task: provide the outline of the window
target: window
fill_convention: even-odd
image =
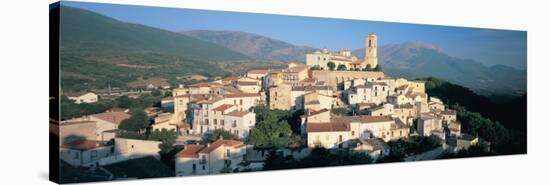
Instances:
[[[217,125],[217,119],[212,120],[214,121],[214,125]]]
[[[202,170],[205,171],[206,169],[205,170],[205,165],[202,165]]]
[[[75,159],[79,159],[80,155],[79,157],[79,152],[75,152],[74,155],[75,153]]]
[[[207,119],[204,120],[205,125],[208,125],[209,124],[209,120]]]
[[[220,125],[224,126],[224,120],[222,120],[224,119],[220,120]]]
[[[240,106],[241,105],[243,105],[243,100],[241,98],[239,101]]]
[[[196,171],[196,164],[192,164],[192,172],[195,173]]]
[[[237,123],[237,121],[235,120],[233,120],[232,127],[236,127]]]
[[[355,132],[353,130],[351,133],[352,136],[355,136]]]

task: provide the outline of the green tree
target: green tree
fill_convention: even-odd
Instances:
[[[174,149],[174,145],[175,141],[177,138],[177,134],[175,130],[174,129],[168,130],[164,128],[160,130],[159,129],[155,129],[152,133],[149,134],[148,140],[159,141],[161,141],[160,147],[161,149],[160,154],[164,154],[168,153]]]
[[[142,109],[131,109],[130,114],[131,112],[131,117],[122,121],[118,128],[121,130],[135,132],[139,132],[143,130],[149,126],[150,125],[150,121],[149,119],[143,111]]]
[[[381,71],[382,69],[381,70],[381,65],[380,64],[376,65],[376,67],[374,69],[374,71]]]
[[[238,136],[235,135],[230,132],[223,129],[217,129],[212,132],[214,133],[209,134],[207,138],[208,138],[209,142],[215,141],[221,137],[224,139],[231,140],[235,140],[239,139]]]
[[[345,108],[335,108],[331,110],[331,112],[337,115],[342,116],[351,116],[352,114],[352,113],[349,109]]]
[[[156,89],[152,91],[151,94],[153,96],[157,97],[162,95],[162,92],[160,90]]]
[[[292,131],[290,126],[286,119],[281,120],[277,114],[267,114],[264,120],[262,120],[256,124],[256,125],[252,130],[248,141],[258,149],[281,148],[286,147],[290,144],[296,140],[292,135]]]
[[[330,70],[334,70],[336,66],[335,63],[331,62],[328,62],[327,64],[327,68],[328,66]]]
[[[319,70],[322,68],[318,65],[315,65],[309,69],[313,70]]]
[[[339,66],[338,64],[337,70],[344,71],[342,70],[347,70],[347,68],[344,64],[340,64]]]
[[[369,64],[367,64],[363,71],[372,71],[372,66]]]

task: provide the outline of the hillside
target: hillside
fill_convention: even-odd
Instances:
[[[303,46],[298,46],[282,41],[259,35],[255,34],[237,31],[224,31],[202,30],[193,30],[191,31],[182,32],[183,34],[205,41],[217,44],[246,55],[249,57],[262,60],[295,61],[305,61],[305,54],[315,50],[314,48]]]
[[[486,117],[499,122],[508,128],[515,129],[521,131],[526,131],[527,125],[527,100],[526,95],[519,96],[510,101],[503,103],[494,103],[486,97],[478,95],[469,89],[461,86],[450,83],[446,81],[434,78],[424,78],[420,80],[426,81],[426,91],[431,96],[437,97],[444,101],[448,105],[453,105],[458,104],[464,107],[470,111],[477,112]]]
[[[390,75],[411,78],[435,77],[449,81],[469,88],[480,94],[486,95],[499,94],[503,94],[516,96],[525,94],[526,90],[526,71],[502,65],[497,65],[490,67],[485,66],[479,62],[473,60],[451,57],[438,48],[428,44],[410,42],[412,43],[392,44],[386,45],[379,47],[379,63],[383,66],[383,70]],[[363,57],[364,55],[363,49],[354,50],[354,54]]]
[[[188,74],[201,74],[207,76],[223,75],[229,73],[219,67],[218,63],[222,61],[250,60],[247,56],[230,50],[218,45],[203,41],[177,33],[137,24],[126,23],[86,10],[65,6],[61,6],[60,48],[62,85],[66,89],[78,89],[106,87],[108,83],[114,86],[124,87],[126,83],[140,78],[157,77],[162,77],[174,82],[176,77]]]

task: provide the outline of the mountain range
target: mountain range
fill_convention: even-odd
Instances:
[[[64,86],[72,86],[76,88],[105,87],[107,83],[124,86],[127,82],[142,78],[155,77],[165,78],[174,83],[182,83],[174,78],[191,74],[200,74],[208,76],[221,76],[233,73],[226,67],[239,63],[248,62],[246,66],[266,66],[265,62],[276,61],[304,61],[305,54],[316,49],[308,46],[297,46],[287,42],[255,34],[237,31],[193,30],[179,33],[143,25],[124,22],[91,11],[65,6],[61,7],[60,47],[62,82]],[[379,62],[385,72],[393,76],[412,78],[435,77],[470,88],[477,93],[486,95],[493,94],[522,95],[526,93],[526,71],[502,65],[486,66],[477,61],[448,56],[444,51],[430,44],[412,42],[379,46]],[[364,55],[363,49],[357,49],[352,52],[362,59]]]
[[[526,71],[503,65],[496,65],[488,67],[475,60],[452,57],[447,54],[441,49],[435,46],[426,43],[414,42],[408,42],[406,43],[382,45],[378,48],[379,56],[378,54],[379,61],[385,72],[393,76],[399,76],[407,78],[414,78],[435,77],[446,80],[453,83],[468,87],[481,94],[488,95],[495,94],[518,95],[526,94]],[[357,49],[352,52],[359,57],[364,57],[364,49]]]
[[[311,52],[317,49],[305,46],[297,46],[286,42],[255,34],[237,31],[224,31],[202,30],[193,30],[191,31],[181,32],[185,35],[220,45],[232,50],[246,55],[251,58],[262,60],[295,61],[305,61],[305,53]]]

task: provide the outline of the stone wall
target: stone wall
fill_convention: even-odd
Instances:
[[[311,73],[312,77],[317,79],[320,81],[325,81],[329,87],[330,86],[333,90],[339,90],[339,84],[343,84],[343,82],[349,80],[358,78],[363,79],[375,79],[384,77],[384,73],[382,72],[360,71],[333,71],[317,70],[313,70]]]

